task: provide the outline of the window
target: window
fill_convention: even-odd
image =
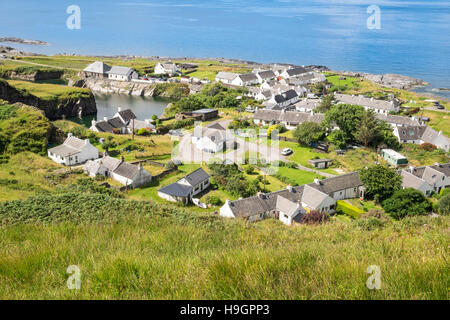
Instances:
[[[288,215],[284,214],[284,218],[287,219],[289,218]]]

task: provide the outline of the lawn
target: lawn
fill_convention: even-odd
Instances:
[[[314,182],[314,178],[322,179],[324,178],[316,173],[287,167],[279,167],[278,170],[279,174],[283,176],[293,180],[296,181],[297,185],[302,185]]]
[[[35,96],[44,100],[52,100],[57,98],[76,97],[88,97],[91,95],[91,91],[88,89],[73,87],[48,83],[38,83],[26,81],[12,80],[7,80],[8,84],[20,90],[24,90],[29,93]]]
[[[440,131],[448,137],[450,137],[450,113],[441,112],[435,111],[426,110],[423,112],[423,116],[428,117],[430,118],[430,122],[426,123],[428,125],[434,129],[439,132]]]

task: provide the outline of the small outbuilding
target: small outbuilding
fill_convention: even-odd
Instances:
[[[312,159],[307,162],[316,168],[323,169],[325,169],[332,165],[333,161],[334,160],[326,159]]]

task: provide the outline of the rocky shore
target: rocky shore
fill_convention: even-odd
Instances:
[[[415,87],[422,86],[426,86],[430,85],[426,81],[419,79],[407,76],[395,74],[386,74],[382,75],[365,73],[358,72],[344,71],[340,71],[336,72],[344,76],[359,77],[376,83],[386,87],[400,89],[408,90]]]

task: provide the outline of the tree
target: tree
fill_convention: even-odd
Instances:
[[[345,149],[349,140],[346,134],[341,130],[335,130],[331,132],[332,133],[328,136],[328,140],[332,143],[338,148],[343,149]]]
[[[306,145],[311,145],[311,143],[315,143],[323,138],[325,134],[324,130],[321,125],[314,122],[304,122],[297,126],[297,127],[294,132],[293,135],[297,140],[299,144]]]
[[[353,105],[345,104],[339,104],[331,107],[331,109],[326,112],[324,121],[324,125],[331,131],[336,124],[345,135],[345,140],[350,141],[356,141],[355,136],[361,120],[362,115],[365,110],[362,106]]]
[[[408,188],[396,191],[391,197],[383,201],[382,204],[384,210],[395,219],[400,219],[408,216],[425,215],[432,210],[432,203],[425,197],[423,193],[415,189],[411,188]]]
[[[381,134],[380,129],[380,122],[377,118],[373,110],[364,110],[361,114],[359,125],[357,129],[356,135],[357,141],[361,143],[366,147],[373,142],[377,140],[377,136],[378,138]]]
[[[364,185],[366,189],[366,195],[373,198],[378,202],[384,201],[393,195],[397,191],[401,189],[402,181],[402,177],[398,174],[396,170],[380,165],[375,165],[368,168],[362,169],[359,174],[360,178]]]
[[[324,96],[322,99],[321,104],[314,110],[317,112],[321,113],[325,113],[331,108],[333,104],[334,96],[333,94],[329,94],[331,95]]]
[[[450,214],[450,193],[447,193],[447,194],[441,197],[438,202],[438,207],[439,213],[443,215],[447,215]]]

